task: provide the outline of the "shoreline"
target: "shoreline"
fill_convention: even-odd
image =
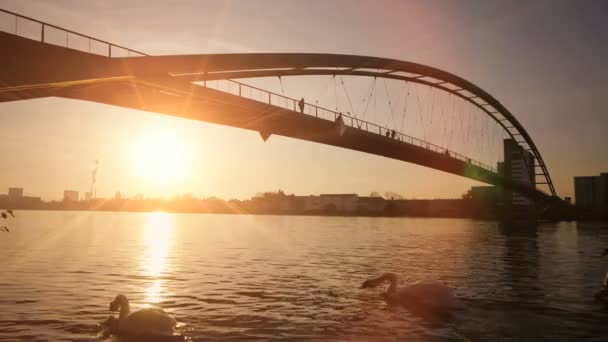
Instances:
[[[5,208],[0,208],[0,210],[11,209],[17,211],[42,211],[65,212],[92,212],[115,213],[150,213],[161,212],[171,214],[189,214],[232,215],[280,216],[299,216],[322,217],[346,217],[377,218],[421,218],[444,219],[468,219],[482,221],[502,222],[499,218],[493,217],[487,217],[458,215],[395,215],[360,213],[329,213],[307,212],[240,212],[218,211],[185,211],[165,210],[161,209],[157,210],[111,210],[113,209],[102,210],[70,208],[61,209],[53,208],[21,208],[7,207]],[[572,221],[579,222],[594,222],[601,223],[608,222],[608,220],[579,218],[581,219],[563,220],[552,221],[546,220],[538,220],[539,223],[544,222],[568,222]]]

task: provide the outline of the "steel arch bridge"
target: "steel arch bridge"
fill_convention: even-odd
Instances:
[[[416,63],[376,57],[328,54],[287,54],[283,53],[152,56],[14,13],[2,10],[20,20],[25,20],[40,24],[40,38],[30,39],[0,31],[0,46],[8,47],[0,54],[0,102],[52,96],[84,100],[184,117],[259,131],[266,139],[271,133],[348,148],[410,162],[508,188],[539,202],[556,201],[557,195],[547,167],[538,148],[527,131],[509,110],[490,94],[469,81],[448,72]],[[540,169],[536,175],[550,189],[550,195],[532,186],[515,182],[500,175],[494,169],[451,151],[397,132],[397,140],[384,137],[384,133],[391,129],[306,103],[308,117],[302,117],[296,108],[297,100],[232,81],[233,91],[219,91],[206,86],[208,81],[266,77],[301,76],[306,75],[345,75],[399,80],[428,86],[456,96],[476,107],[497,123],[514,140],[533,155]],[[65,47],[48,42],[49,29],[65,32]],[[70,47],[69,38],[88,41],[88,49]],[[259,91],[261,100],[243,97],[243,89]],[[91,50],[92,44],[104,46],[102,54]],[[119,53],[126,57],[115,57]],[[282,101],[287,105],[278,105]]]

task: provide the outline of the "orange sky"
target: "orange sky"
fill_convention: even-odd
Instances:
[[[387,1],[381,7],[366,1],[246,1],[179,1],[166,5],[143,1],[80,2],[76,1],[18,1],[0,0],[0,7],[153,54],[252,52],[322,52],[380,56],[422,63],[446,70],[468,79],[497,97],[524,125],[540,149],[550,169],[559,195],[572,196],[572,176],[596,174],[608,171],[608,158],[606,154],[608,121],[599,102],[608,89],[608,72],[602,66],[608,54],[605,44],[608,33],[606,13],[592,7],[603,5],[588,3],[583,8],[573,8],[568,2],[554,1],[515,6],[501,1],[475,2],[423,1]],[[60,198],[64,189],[88,190],[94,160],[101,159],[97,187],[99,196],[109,196],[120,190],[126,195],[169,196],[190,192],[198,196],[217,196],[227,198],[246,198],[260,191],[282,189],[300,194],[318,193],[392,191],[416,198],[457,197],[476,182],[418,166],[352,151],[274,136],[264,144],[257,133],[154,114],[70,100],[53,98],[0,104],[0,118],[3,140],[0,151],[5,161],[0,166],[0,192],[10,186],[24,186],[26,194],[40,195],[47,199]],[[146,177],[141,165],[154,165],[134,158],[134,148],[151,137],[179,137],[177,144],[184,147],[180,160],[182,171],[165,171],[171,176]],[[317,90],[324,82],[308,85],[296,80],[283,80],[285,93],[294,97],[315,95],[331,108],[331,97]],[[268,80],[266,86],[282,92],[277,81]]]

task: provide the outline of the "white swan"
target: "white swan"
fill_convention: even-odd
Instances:
[[[117,334],[142,335],[173,335],[173,331],[176,324],[176,320],[160,309],[152,308],[146,308],[130,313],[130,308],[128,300],[125,295],[118,295],[110,304],[109,311],[119,311],[119,316],[118,320],[111,318],[108,322],[112,333]]]
[[[596,301],[602,302],[607,305],[608,305],[608,271],[603,282],[603,286],[604,288],[597,293],[596,292],[595,297]],[[608,248],[603,252],[602,257],[608,255]]]
[[[367,280],[362,284],[361,288],[375,288],[388,280],[389,286],[383,296],[386,301],[391,304],[398,304],[415,311],[430,313],[444,313],[456,306],[456,302],[450,289],[440,282],[431,280],[427,281],[420,281],[409,284],[398,289],[398,284],[397,275],[390,273],[386,273],[379,277]]]
[[[603,283],[604,289],[608,290],[608,271],[604,279]],[[608,255],[608,248],[606,249],[605,249],[602,255],[602,257]]]

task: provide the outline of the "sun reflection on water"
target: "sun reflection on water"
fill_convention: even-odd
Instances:
[[[159,303],[162,299],[162,287],[163,281],[161,278],[162,274],[166,271],[167,265],[166,261],[172,240],[173,230],[173,216],[167,213],[157,212],[145,214],[145,221],[143,233],[146,251],[142,266],[144,276],[152,277],[153,281],[146,290],[145,299],[147,303]]]

